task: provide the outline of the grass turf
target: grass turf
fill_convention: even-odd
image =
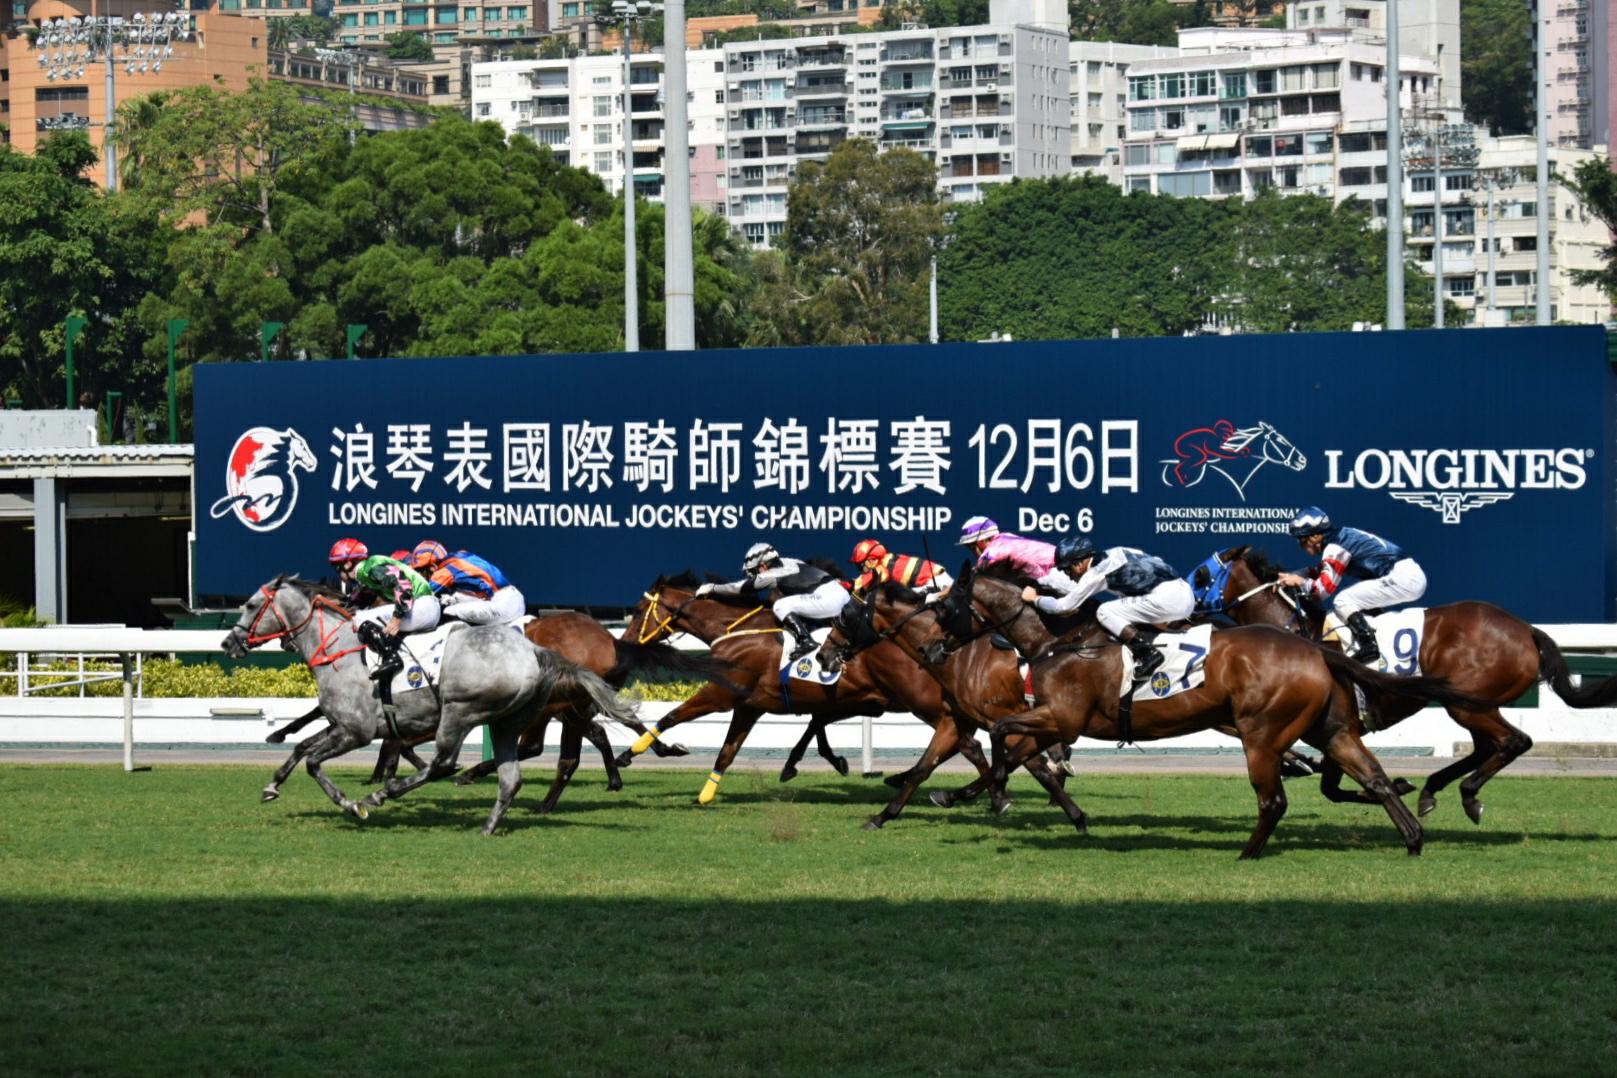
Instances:
[[[1071,787],[1091,816],[1092,835],[1080,838],[1028,783],[1009,817],[920,804],[879,834],[858,830],[886,790],[873,782],[808,775],[783,788],[769,775],[732,772],[713,808],[692,808],[701,773],[630,770],[625,792],[606,794],[598,771],[584,771],[550,818],[524,811],[542,796],[539,766],[498,838],[477,835],[494,787],[430,786],[358,823],[342,816],[301,773],[274,805],[256,804],[263,768],[169,767],[131,775],[104,768],[13,766],[0,771],[0,903],[9,944],[0,1007],[0,1068],[7,1072],[328,1072],[379,1068],[593,1074],[1086,1072],[1543,1073],[1609,1070],[1617,1044],[1617,782],[1505,778],[1488,787],[1486,826],[1472,827],[1451,795],[1429,821],[1427,855],[1408,859],[1380,809],[1326,805],[1311,784],[1291,783],[1292,807],[1261,862],[1236,862],[1256,812],[1250,788],[1238,777],[1080,776]],[[358,790],[361,774],[337,771],[339,784]]]

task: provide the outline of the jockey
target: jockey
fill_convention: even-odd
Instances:
[[[399,672],[404,667],[398,653],[403,634],[429,631],[438,625],[441,611],[439,602],[425,578],[402,562],[389,557],[373,556],[357,562],[347,560],[338,568],[344,588],[355,586],[392,603],[356,613],[353,620],[362,640],[367,637],[366,625],[375,626],[388,619],[381,631],[381,640],[373,643],[382,661],[372,675],[373,680],[381,680]]]
[[[450,554],[441,543],[429,540],[419,543],[411,554],[411,568],[427,576],[429,585],[443,608],[443,615],[472,625],[509,624],[522,618],[526,611],[525,598],[495,565],[478,556],[463,550]]]
[[[337,571],[341,590],[345,597],[352,600],[358,588],[353,585],[351,567],[356,566],[370,555],[365,544],[355,538],[343,538],[334,543],[328,553],[328,563]],[[345,573],[345,568],[350,568],[349,572]]]
[[[1428,582],[1421,567],[1397,546],[1373,534],[1350,527],[1334,525],[1321,508],[1308,507],[1299,511],[1288,529],[1305,552],[1322,560],[1304,574],[1280,573],[1278,580],[1285,586],[1307,588],[1312,597],[1331,606],[1337,616],[1346,622],[1358,645],[1353,657],[1367,663],[1376,661],[1381,655],[1364,611],[1412,602],[1423,596]],[[1357,578],[1358,582],[1342,588],[1344,575]]]
[[[951,576],[937,563],[910,555],[893,555],[876,539],[868,538],[858,542],[849,561],[863,570],[850,589],[854,598],[860,598],[876,584],[892,580],[925,596],[946,591],[953,583]]]
[[[772,608],[774,615],[795,638],[796,646],[788,661],[795,661],[815,649],[811,631],[804,619],[828,620],[837,616],[850,599],[850,593],[830,573],[796,559],[782,557],[770,544],[761,542],[753,545],[746,554],[743,565],[744,577],[738,581],[722,584],[703,583],[695,592],[698,597],[709,595],[739,596],[747,592],[777,591],[781,597],[774,602]]]
[[[1055,563],[1062,582],[1053,589],[1062,592],[1059,598],[1040,596],[1035,588],[1025,588],[1022,598],[1047,614],[1066,614],[1075,611],[1083,602],[1100,591],[1109,591],[1119,597],[1101,604],[1095,613],[1101,626],[1128,647],[1137,663],[1135,676],[1141,680],[1157,670],[1164,661],[1162,654],[1135,627],[1188,619],[1194,611],[1195,601],[1191,585],[1161,559],[1131,547],[1108,547],[1097,562],[1095,545],[1086,537],[1068,537],[1059,543]]]
[[[1040,586],[1059,589],[1066,578],[1055,569],[1056,547],[1051,544],[1000,531],[996,522],[984,516],[974,516],[965,523],[957,545],[970,547],[977,556],[976,567],[981,568],[998,563],[1009,563],[1023,576]]]

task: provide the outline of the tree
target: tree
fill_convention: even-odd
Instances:
[[[1606,226],[1608,232],[1607,243],[1599,250],[1603,266],[1596,270],[1572,270],[1572,278],[1578,284],[1599,286],[1610,296],[1617,300],[1617,239],[1612,238],[1617,235],[1617,173],[1613,172],[1609,158],[1593,157],[1577,165],[1571,180],[1561,178],[1578,196],[1589,210]]]
[[[1517,134],[1531,131],[1534,96],[1531,39],[1532,26],[1528,5],[1515,0],[1461,0],[1461,60],[1463,96],[1466,114],[1474,122],[1487,125],[1494,134]]]
[[[390,35],[386,39],[386,55],[389,59],[399,61],[430,61],[434,58],[431,45],[423,35],[408,31]]]
[[[1168,0],[1068,0],[1070,35],[1074,40],[1116,41],[1129,43],[1173,46],[1177,44],[1177,31],[1181,28],[1212,25],[1213,5],[1207,0],[1184,4],[1173,3]]]
[[[927,332],[929,260],[943,229],[934,169],[928,160],[904,148],[881,152],[869,140],[851,139],[838,146],[823,163],[803,162],[788,192],[788,215],[779,262],[766,261],[760,270],[758,319],[751,343],[808,344],[892,343],[924,340]]]

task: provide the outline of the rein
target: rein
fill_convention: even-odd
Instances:
[[[364,644],[334,652],[327,650],[343,628],[352,621],[351,613],[322,595],[312,598],[308,614],[295,625],[289,624],[278,606],[276,599],[278,589],[272,590],[267,584],[261,587],[264,602],[246,630],[248,648],[256,647],[265,643],[299,634],[319,615],[317,627],[318,644],[306,660],[311,669],[330,664],[347,655],[363,651]],[[278,627],[274,632],[264,633],[257,632],[266,612],[273,612]],[[325,618],[328,612],[340,620],[327,631]]]
[[[739,630],[735,628],[765,609],[764,605],[759,605],[736,619],[726,626],[722,634],[717,637],[712,641],[712,646],[727,639],[752,635],[781,634],[784,630],[780,627],[771,627]]]

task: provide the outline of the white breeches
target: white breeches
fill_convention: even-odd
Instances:
[[[1351,615],[1365,610],[1387,608],[1415,601],[1425,593],[1427,582],[1424,572],[1413,559],[1405,558],[1395,563],[1389,573],[1384,577],[1357,583],[1338,592],[1331,609],[1344,620]]]
[[[784,597],[773,604],[773,613],[779,621],[794,614],[805,618],[822,620],[834,618],[848,602],[850,594],[839,582],[829,581],[810,593]]]
[[[1132,624],[1158,624],[1188,619],[1193,614],[1195,605],[1194,593],[1188,581],[1180,578],[1162,583],[1143,595],[1122,597],[1100,604],[1096,613],[1101,626],[1114,636],[1118,636],[1125,627]]]
[[[444,616],[454,618],[470,625],[504,624],[519,620],[525,613],[525,600],[521,592],[513,585],[496,590],[489,600],[456,593],[444,593],[443,601],[445,605]]]
[[[400,634],[431,631],[439,624],[441,612],[439,601],[435,596],[422,596],[414,599],[401,623]],[[361,611],[354,615],[355,627],[368,621],[384,626],[393,617],[394,605],[389,603]]]

